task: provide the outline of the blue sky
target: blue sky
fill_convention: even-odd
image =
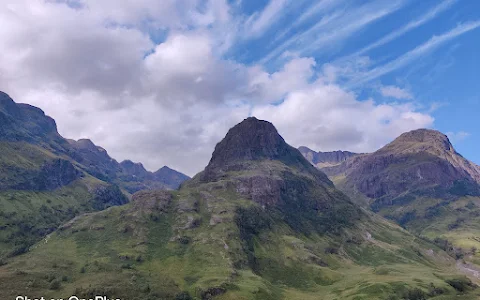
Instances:
[[[248,64],[260,62],[274,71],[282,62],[284,51],[314,57],[320,67],[325,63],[342,66],[345,60],[354,60],[362,57],[368,58],[369,64],[362,70],[356,70],[341,80],[342,85],[358,94],[362,98],[374,97],[379,101],[392,101],[399,100],[383,96],[379,91],[378,86],[395,86],[408,91],[415,103],[421,110],[427,111],[436,119],[432,127],[450,135],[458,151],[476,162],[480,164],[480,129],[478,115],[480,108],[480,27],[480,1],[457,0],[397,1],[243,1],[240,9],[254,14],[263,11],[269,6],[276,2],[283,4],[262,34],[233,48],[229,55]],[[414,56],[403,64],[400,60],[413,50],[449,33],[453,34],[424,53]],[[384,67],[397,61],[399,65],[363,81],[362,77],[370,71]],[[312,30],[323,18],[332,20],[319,30]],[[350,17],[345,16],[350,13],[359,23],[357,28]],[[361,18],[366,19],[363,24]]]
[[[89,138],[106,149],[117,160],[129,159],[142,162],[152,171],[166,165],[193,176],[207,164],[215,145],[232,126],[251,115],[271,121],[289,144],[297,147],[303,145],[319,151],[345,150],[371,153],[404,132],[423,127],[435,128],[447,134],[461,154],[480,165],[480,131],[476,115],[480,107],[480,94],[477,87],[480,80],[480,1],[470,0],[227,0],[5,0],[0,2],[0,88],[16,100],[38,106],[55,119],[61,134],[69,138]]]

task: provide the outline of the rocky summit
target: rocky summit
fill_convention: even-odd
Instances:
[[[288,166],[300,169],[311,174],[327,184],[331,184],[324,174],[314,169],[305,159],[298,150],[288,145],[275,128],[270,122],[259,120],[254,117],[249,117],[229,130],[224,139],[216,145],[210,161],[203,173],[205,180],[211,180],[229,171],[248,169],[250,165],[255,162],[268,161],[279,161]]]
[[[9,259],[0,268],[0,298],[9,299],[24,290],[50,297],[71,293],[83,298],[99,294],[127,300],[142,299],[348,299],[412,299],[408,295],[427,296],[426,288],[446,297],[455,296],[459,285],[466,296],[477,297],[476,286],[457,269],[454,259],[433,244],[415,237],[399,227],[359,207],[335,187],[322,172],[312,166],[297,150],[286,143],[271,123],[253,118],[248,118],[231,129],[216,148],[207,167],[175,191],[142,191],[134,194],[130,203],[77,217],[48,236],[48,240],[35,245],[26,254]],[[142,169],[129,163],[129,168]]]

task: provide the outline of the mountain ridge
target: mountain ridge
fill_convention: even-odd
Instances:
[[[25,252],[34,243],[56,229],[62,223],[80,214],[104,209],[114,205],[121,205],[127,203],[129,194],[142,189],[175,189],[186,179],[183,174],[169,170],[161,176],[155,177],[153,173],[147,173],[145,178],[134,178],[126,169],[122,169],[119,163],[112,159],[104,149],[95,145],[88,139],[76,141],[64,139],[58,132],[55,120],[45,114],[43,110],[27,104],[18,104],[5,93],[0,91],[0,259]]]
[[[316,152],[305,146],[300,146],[298,149],[307,160],[315,166],[319,168],[330,166],[334,166],[340,164],[349,158],[360,155],[360,154],[348,151],[342,151],[342,150],[326,152]]]
[[[336,189],[323,173],[308,163],[297,150],[285,143],[271,123],[248,118],[230,130],[216,148],[209,165],[176,191],[143,191],[136,193],[128,204],[75,218],[50,235],[48,241],[39,243],[26,254],[13,258],[0,268],[0,297],[9,297],[24,289],[50,297],[73,291],[81,297],[102,293],[128,300],[139,299],[318,299],[385,299],[393,296],[399,298],[412,293],[427,295],[427,285],[446,295],[455,295],[456,291],[448,282],[454,280],[468,287],[467,293],[475,293],[472,283],[456,270],[455,261],[434,245],[416,238],[401,228],[356,206],[346,195]],[[247,128],[260,128],[253,132]]]

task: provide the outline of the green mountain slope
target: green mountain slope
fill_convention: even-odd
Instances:
[[[399,227],[361,209],[335,188],[330,180],[306,161],[299,151],[287,145],[270,123],[250,117],[230,130],[223,141],[218,144],[207,167],[177,191],[145,191],[135,194],[129,204],[78,217],[63,226],[25,254],[9,260],[0,269],[0,298],[7,299],[27,290],[32,296],[58,297],[106,295],[123,299],[400,299],[450,299],[460,292],[462,299],[476,299],[478,293],[474,285],[457,270],[453,259],[437,247],[415,237]]]
[[[446,136],[437,131],[421,129],[403,134],[394,141],[376,152],[351,158],[339,165],[322,169],[336,182],[337,186],[348,194],[359,203],[386,217],[391,219],[415,233],[429,238],[450,251],[454,256],[467,258],[477,261],[475,248],[480,248],[480,184],[480,168],[457,153]],[[447,243],[445,239],[454,244]]]
[[[152,178],[136,177],[128,169],[109,157],[107,153],[91,143],[83,141],[76,142],[68,141],[58,134],[55,121],[38,108],[25,104],[17,104],[7,94],[0,92],[0,259],[25,252],[33,244],[65,222],[82,213],[100,210],[115,205],[125,204],[128,200],[118,187],[131,191],[147,188],[174,188],[188,177],[173,170],[157,177],[143,169],[144,173],[151,174]],[[100,172],[96,171],[98,167],[106,173],[114,173],[112,177],[105,176]]]

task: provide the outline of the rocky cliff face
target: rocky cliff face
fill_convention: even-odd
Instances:
[[[359,154],[347,151],[318,152],[316,152],[304,146],[297,148],[307,160],[312,164],[320,169],[326,167],[338,165],[342,163],[351,157],[358,156]]]
[[[212,180],[217,179],[227,172],[232,171],[249,169],[254,162],[268,161],[278,161],[289,167],[297,168],[302,171],[307,172],[318,180],[327,184],[332,184],[325,175],[314,168],[302,155],[298,150],[288,145],[278,133],[275,127],[269,122],[250,117],[230,129],[224,139],[216,145],[212,157],[203,174],[205,180]]]
[[[55,143],[60,143],[64,142],[58,133],[55,121],[49,117],[40,109],[27,104],[17,104],[6,94],[0,91],[0,140],[7,141],[25,141],[33,143],[42,143],[47,139]]]
[[[381,206],[391,204],[398,198],[407,194],[418,196],[450,199],[462,195],[475,195],[480,192],[479,184],[480,172],[477,166],[465,159],[457,153],[446,136],[438,131],[423,129],[419,129],[403,134],[392,142],[374,153],[351,158],[340,165],[321,169],[331,176],[344,178],[340,183],[341,187],[352,195],[358,192],[370,199],[377,210]]]

